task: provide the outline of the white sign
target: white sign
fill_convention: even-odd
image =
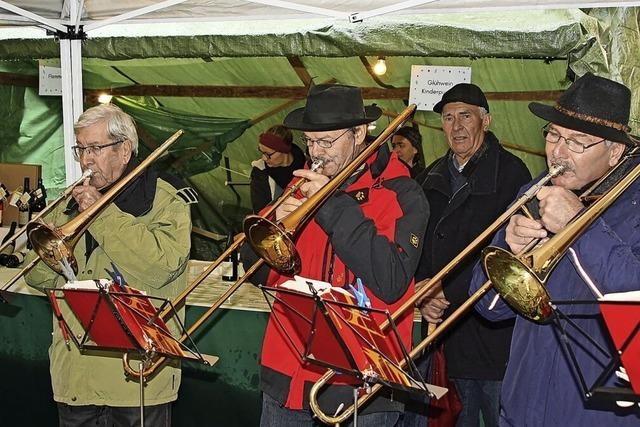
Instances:
[[[471,83],[471,67],[443,66],[421,66],[413,65],[411,68],[411,78],[409,103],[416,104],[418,110],[429,111],[433,111],[434,105],[442,99],[442,94],[458,83]]]
[[[62,83],[61,68],[40,65],[39,70],[39,95],[44,96],[62,96]]]

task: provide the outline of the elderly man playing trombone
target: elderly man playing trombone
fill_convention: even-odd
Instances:
[[[542,239],[541,245],[555,233],[559,233],[586,208],[580,194],[620,161],[626,149],[635,145],[629,134],[630,90],[618,83],[589,73],[577,80],[564,92],[553,107],[532,102],[529,107],[533,113],[549,122],[542,130],[549,168],[562,165],[564,171],[538,192],[539,218],[514,215],[507,226],[497,233],[492,244],[518,254],[535,239]],[[609,361],[586,337],[607,349],[610,345],[596,305],[567,304],[558,308],[584,332],[579,333],[562,318],[556,318],[553,324],[534,323],[521,315],[517,317],[513,334],[510,356],[502,388],[500,426],[575,426],[596,425],[625,426],[638,425],[640,420],[632,410],[605,411],[586,404],[573,359],[583,376],[587,387],[591,386]],[[640,182],[636,181],[579,235],[547,279],[546,288],[553,301],[594,301],[599,293],[623,292],[640,289]],[[517,314],[491,291],[475,308],[490,321],[513,318]],[[470,292],[475,292],[486,279],[480,265],[476,265]],[[568,328],[569,347],[563,349],[560,329]],[[514,295],[529,290],[515,287]],[[637,165],[637,158],[631,158],[631,165]]]
[[[186,265],[190,250],[190,203],[195,202],[191,191],[173,177],[147,169],[120,193],[113,202],[103,210],[80,239],[74,253],[78,263],[78,280],[104,278],[113,263],[131,286],[155,296],[173,299],[186,285]],[[61,329],[54,320],[53,340],[49,352],[53,394],[58,406],[60,426],[140,426],[140,396],[138,382],[125,379],[121,353],[93,351],[81,353],[75,345],[66,345]],[[45,221],[58,226],[66,223],[99,200],[106,190],[140,163],[137,159],[138,139],[133,119],[116,106],[108,104],[94,107],[85,111],[74,126],[77,144],[73,148],[75,157],[83,170],[92,169],[91,178],[75,188],[68,202],[63,203],[46,216]],[[145,384],[144,397],[146,426],[169,426],[171,421],[171,402],[176,400],[180,381],[179,363],[169,363]],[[41,262],[26,278],[27,284],[38,289],[63,286],[65,280]],[[72,331],[83,330],[64,301],[60,300],[60,308]]]
[[[423,235],[428,219],[428,205],[418,185],[410,178],[408,169],[384,144],[319,208],[315,217],[305,224],[296,241],[302,264],[301,276],[328,282],[337,287],[360,289],[363,302],[369,300],[371,308],[388,309],[391,313],[413,294],[413,276],[419,259]],[[303,202],[325,186],[365,148],[367,125],[380,117],[382,111],[376,106],[364,106],[360,88],[340,85],[318,85],[311,88],[304,107],[291,112],[284,121],[286,127],[303,131],[303,140],[313,161],[322,161],[322,167],[314,171],[308,169],[295,171],[294,176],[308,180],[300,187],[301,195],[289,198],[276,209],[276,221],[281,220],[300,207]],[[309,407],[309,389],[327,370],[302,361],[298,350],[305,345],[293,334],[287,334],[292,322],[280,303],[275,303],[266,331],[261,356],[261,385],[263,396],[261,426],[287,427],[316,425]],[[394,426],[403,408],[402,403],[381,394],[359,411],[358,425],[375,426]],[[339,376],[319,394],[320,405],[326,414],[333,415],[340,406],[349,407],[354,399],[349,377]],[[411,347],[412,313],[408,311],[397,320],[397,327],[405,346]],[[270,269],[267,277],[254,276],[253,282],[276,286],[291,278]],[[374,319],[380,323],[385,317],[375,312]],[[245,267],[250,260],[245,250]]]

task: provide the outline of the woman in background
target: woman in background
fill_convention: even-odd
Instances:
[[[393,151],[396,152],[400,160],[401,160],[409,166],[411,177],[414,178],[425,169],[425,163],[422,145],[422,136],[417,128],[407,126],[399,129],[392,138],[392,143],[391,143]]]
[[[283,190],[293,177],[293,170],[304,168],[305,156],[301,149],[292,143],[293,135],[289,129],[281,125],[275,125],[259,136],[258,150],[262,157],[252,162],[251,180],[250,181],[252,208],[254,213],[257,213],[282,194]]]

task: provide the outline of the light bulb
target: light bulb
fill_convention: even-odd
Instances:
[[[373,72],[377,75],[383,75],[386,73],[387,69],[386,62],[384,57],[379,57],[376,63],[373,67]]]
[[[105,93],[103,93],[98,96],[98,102],[102,104],[106,104],[110,103],[111,99],[112,99],[112,95]]]

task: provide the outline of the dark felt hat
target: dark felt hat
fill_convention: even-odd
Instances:
[[[305,107],[294,110],[287,115],[283,123],[287,128],[305,131],[323,131],[343,129],[375,121],[381,116],[382,112],[380,108],[374,105],[364,106],[361,89],[357,87],[341,85],[320,84],[311,87],[307,96]]]
[[[557,125],[581,132],[628,145],[635,145],[634,141],[629,135],[630,129],[628,125],[630,112],[631,92],[627,87],[614,81],[588,73],[575,81],[558,99],[555,105],[551,106],[535,102],[529,104],[530,111],[537,116]]]
[[[482,107],[489,113],[489,106],[485,95],[479,87],[473,84],[467,83],[459,83],[444,93],[441,100],[434,105],[433,112],[441,113],[444,106],[449,103],[456,102],[461,102]]]

